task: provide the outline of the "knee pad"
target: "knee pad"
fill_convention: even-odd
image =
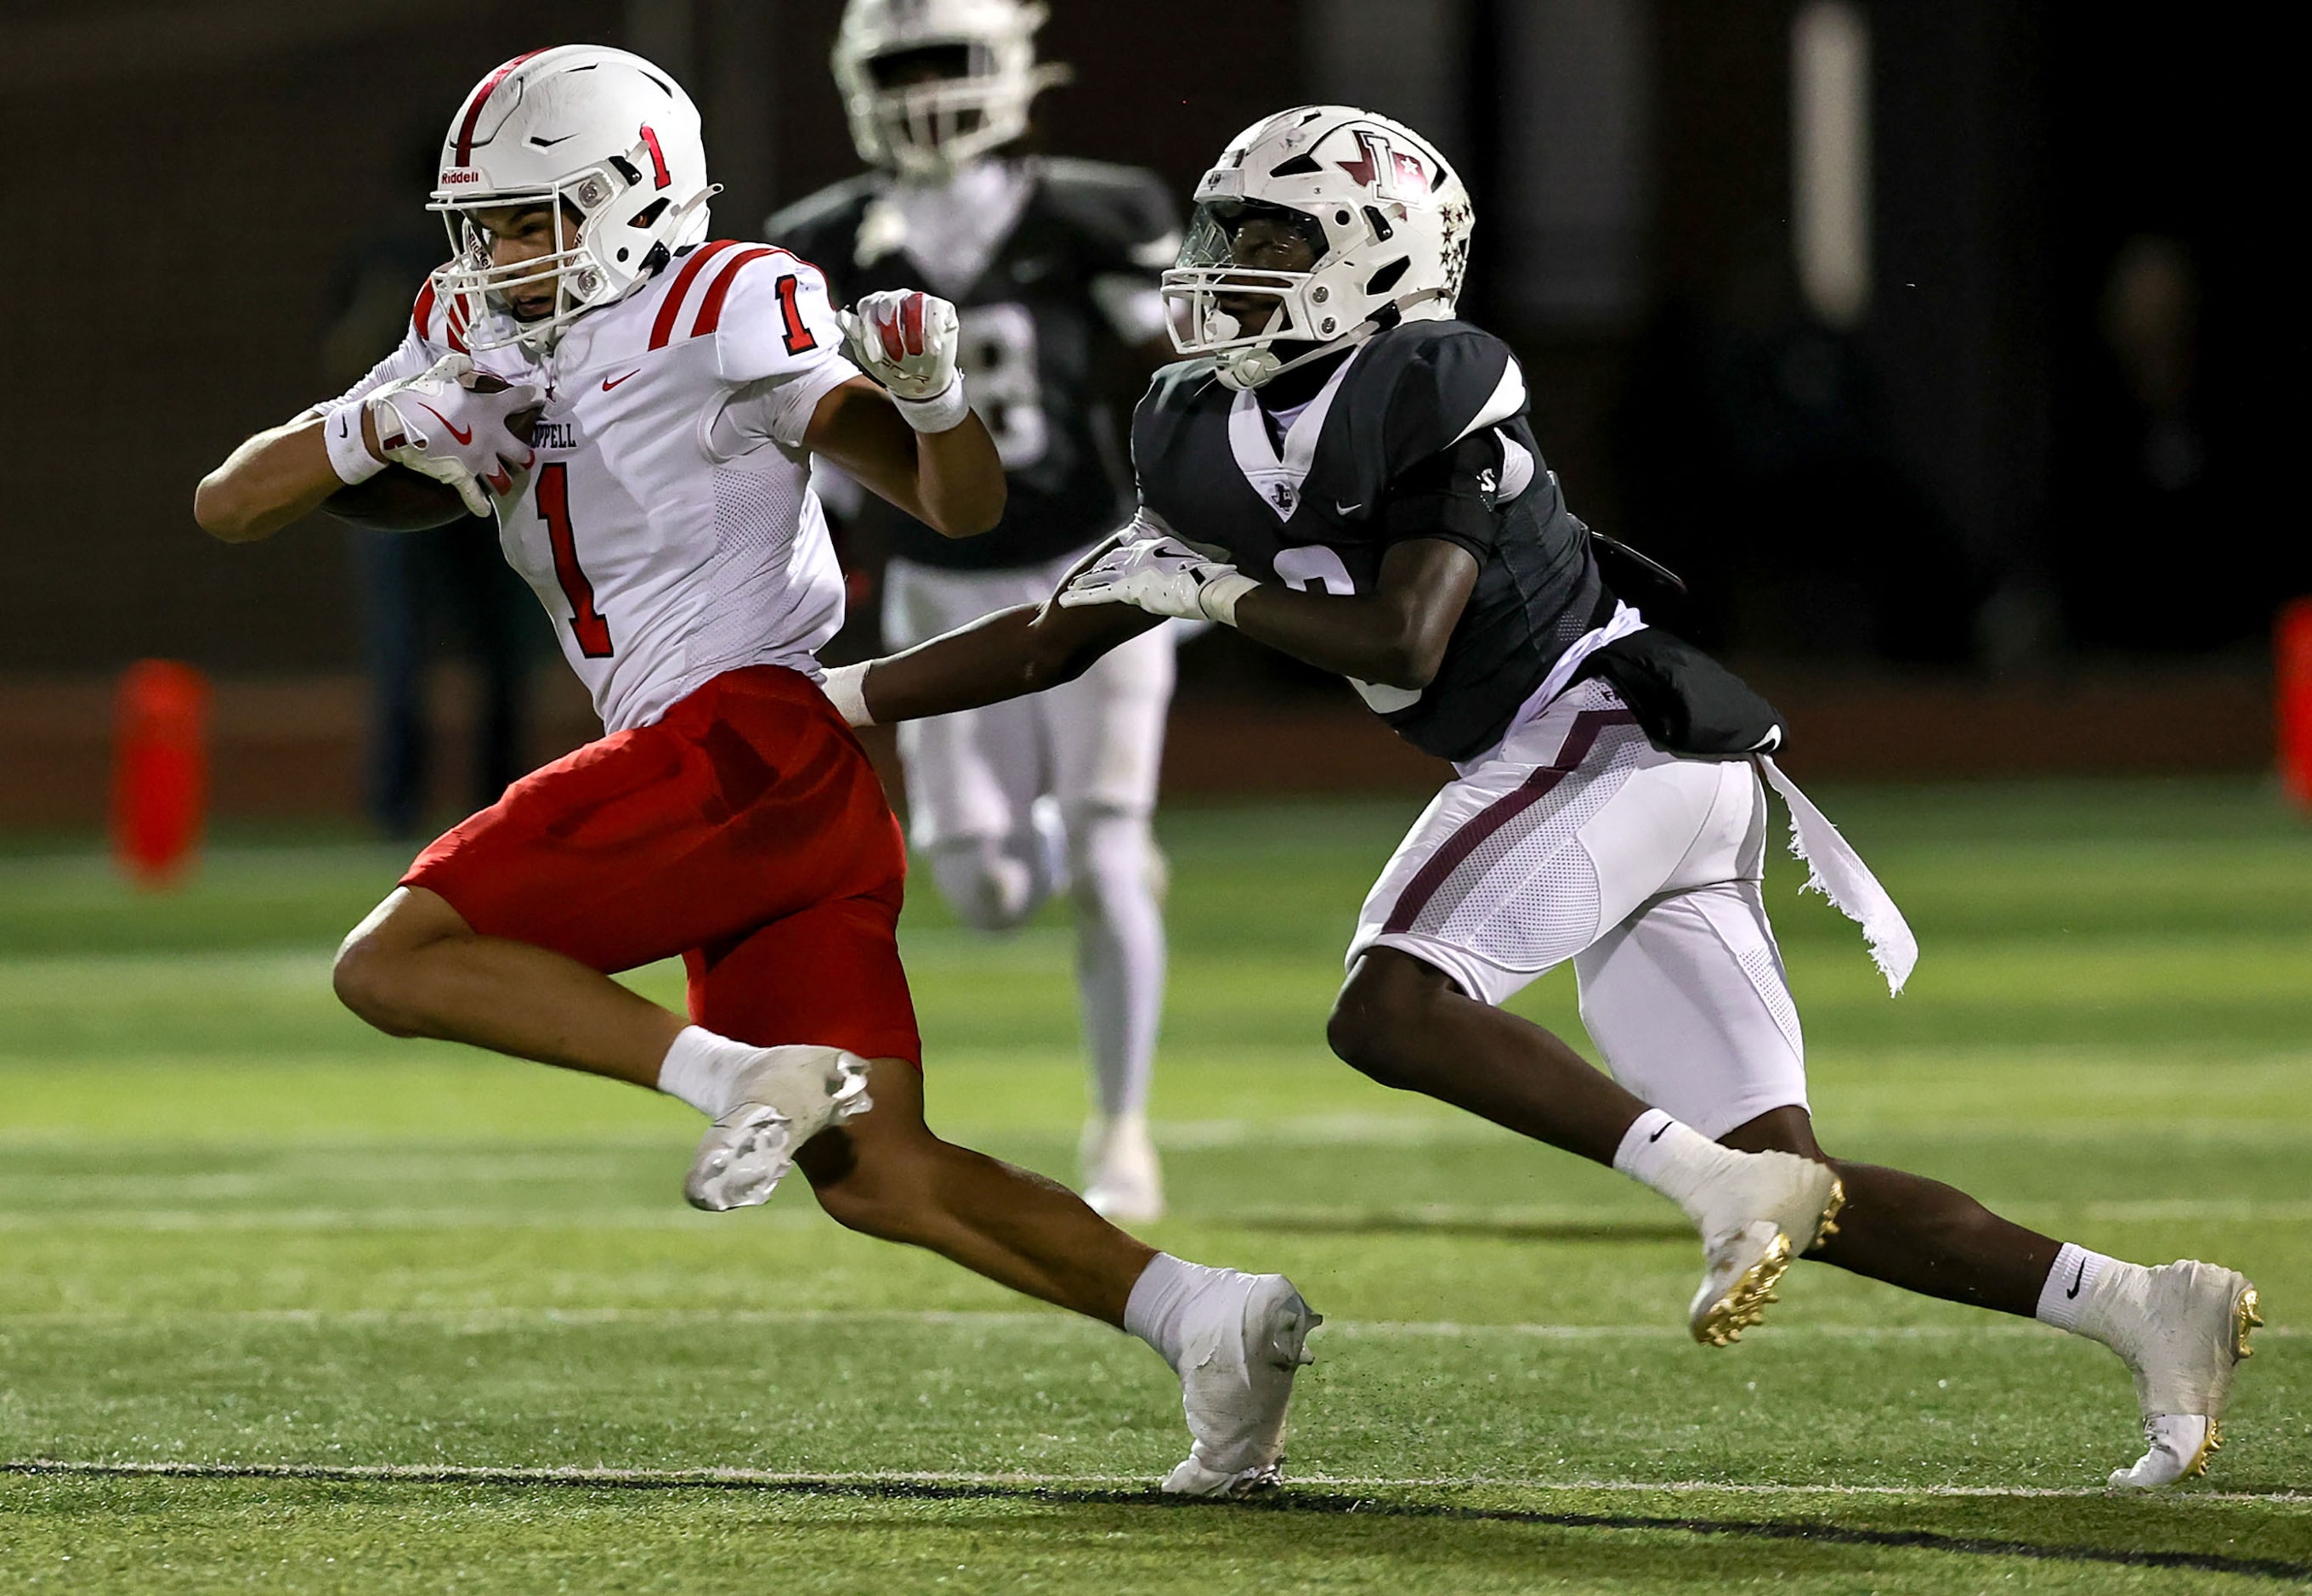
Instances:
[[[1106,903],[1143,896],[1161,902],[1168,882],[1163,858],[1154,841],[1148,812],[1097,806],[1073,806],[1065,814],[1070,881],[1079,905],[1095,911]]]

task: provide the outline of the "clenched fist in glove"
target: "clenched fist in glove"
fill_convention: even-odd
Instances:
[[[364,399],[381,452],[389,462],[402,465],[453,487],[474,515],[489,516],[492,496],[510,498],[535,459],[534,452],[512,431],[512,417],[541,404],[543,391],[529,384],[512,384],[475,368],[468,355],[451,353],[421,374],[381,388]]]
[[[889,291],[868,295],[840,317],[850,357],[890,392],[903,416],[919,432],[944,432],[961,423],[969,409],[957,361],[959,319],[954,307],[945,301],[918,291]]]
[[[1234,626],[1237,602],[1259,583],[1226,563],[1209,556],[1175,536],[1154,530],[1144,521],[1135,521],[1118,542],[1074,577],[1057,597],[1063,608],[1109,603],[1124,603],[1152,615],[1188,620],[1209,620]]]

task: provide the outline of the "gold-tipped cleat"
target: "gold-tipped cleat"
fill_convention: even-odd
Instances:
[[[2185,1478],[2204,1478],[2208,1472],[2210,1463],[2214,1453],[2221,1449],[2222,1442],[2218,1421],[2211,1419],[2204,1443],[2191,1465],[2185,1471]]]
[[[1825,1208],[1816,1236],[1801,1252],[1809,1252],[1819,1247],[1826,1240],[1839,1232],[1837,1217],[1843,1209],[1845,1199],[1843,1181],[1835,1181],[1833,1185],[1828,1202]]]
[[[2235,1355],[2237,1358],[2244,1359],[2253,1355],[2249,1339],[2252,1330],[2264,1326],[2264,1321],[2260,1311],[2260,1297],[2256,1287],[2252,1285],[2245,1288],[2236,1303],[2234,1317]]]
[[[1692,1323],[1694,1339],[1705,1345],[1724,1347],[1739,1340],[1743,1330],[1763,1322],[1765,1306],[1779,1299],[1773,1289],[1792,1261],[1789,1241],[1779,1234],[1763,1254],[1708,1311]]]

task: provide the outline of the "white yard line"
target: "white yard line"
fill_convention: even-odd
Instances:
[[[565,1230],[653,1232],[708,1229],[730,1223],[671,1205],[590,1210],[521,1211],[497,1208],[165,1208],[0,1212],[0,1233],[148,1233],[308,1231]],[[1582,1244],[1618,1239],[1610,1233],[1627,1229],[1631,1244],[1672,1240],[1663,1221],[1627,1210],[1573,1208],[1482,1208],[1425,1205],[1398,1209],[1301,1209],[1179,1216],[1179,1222],[1231,1228],[1357,1232],[1360,1226],[1415,1234],[1427,1230],[1470,1234],[1493,1225],[1509,1240],[1527,1243],[1548,1240],[1517,1233],[1556,1227],[1601,1232]],[[2004,1210],[2030,1218],[2061,1215],[2073,1221],[2105,1223],[2228,1222],[2247,1224],[2312,1223],[2312,1200],[2177,1199],[2117,1202],[2003,1204]],[[817,1224],[815,1209],[795,1205],[744,1219],[747,1224],[802,1228]]]
[[[690,1485],[831,1486],[915,1485],[1056,1489],[1147,1488],[1149,1475],[953,1471],[806,1472],[730,1468],[689,1470],[402,1464],[202,1463],[177,1461],[85,1461],[39,1458],[7,1461],[0,1470],[23,1476],[298,1478],[430,1483],[679,1486]],[[1644,1495],[2001,1499],[2076,1499],[2114,1496],[2103,1487],[1928,1487],[1596,1479],[1554,1481],[1501,1477],[1373,1477],[1294,1473],[1288,1478],[1291,1485],[1343,1490],[1455,1489]],[[2174,1503],[2312,1504],[2312,1492],[2193,1492],[2159,1499]]]
[[[1056,1310],[774,1309],[506,1306],[469,1308],[180,1310],[162,1308],[135,1312],[0,1313],[0,1331],[14,1327],[126,1327],[190,1322],[325,1326],[396,1325],[457,1327],[645,1325],[795,1325],[875,1323],[949,1328],[1060,1327],[1091,1334],[1091,1323]],[[1674,1323],[1580,1323],[1363,1321],[1327,1318],[1322,1333],[1352,1339],[1456,1339],[1493,1338],[1539,1340],[1686,1340],[1686,1330]],[[1953,1340],[2050,1337],[2062,1333],[2032,1322],[1987,1315],[1967,1323],[1904,1325],[1776,1323],[1762,1331],[1770,1338],[1865,1341]],[[2274,1324],[2255,1331],[2256,1343],[2299,1338],[2301,1327]]]

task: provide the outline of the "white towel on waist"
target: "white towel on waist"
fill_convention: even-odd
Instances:
[[[1861,926],[1875,964],[1887,981],[1891,995],[1900,993],[1917,963],[1918,943],[1898,907],[1839,830],[1768,757],[1759,756],[1765,778],[1788,806],[1792,821],[1791,852],[1809,866],[1811,874],[1806,888],[1821,891],[1832,904]]]

